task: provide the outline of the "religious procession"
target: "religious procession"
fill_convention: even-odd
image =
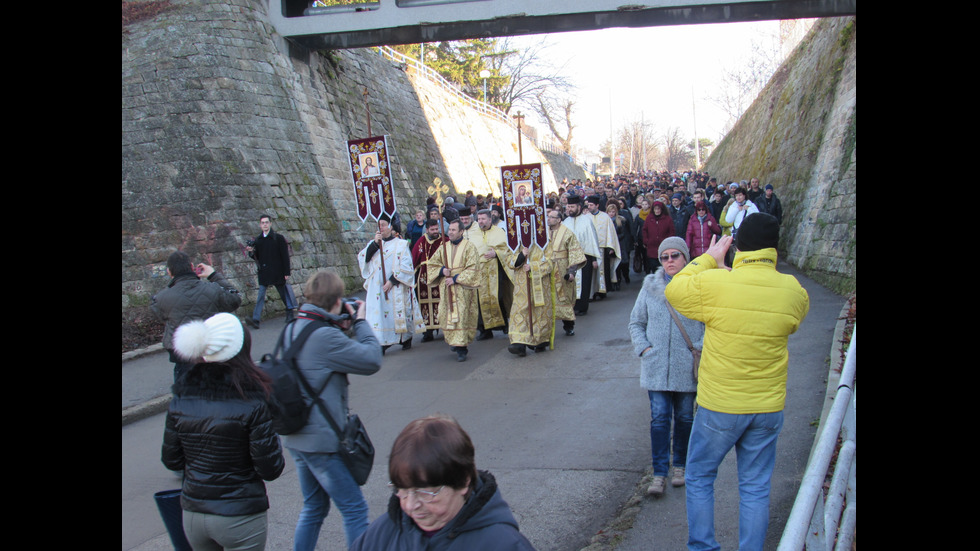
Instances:
[[[601,300],[619,281],[616,275],[622,253],[613,221],[604,212],[596,214],[589,210],[590,201],[597,198],[570,193],[560,209],[556,197],[546,198],[537,185],[529,194],[532,202],[508,191],[501,198],[467,195],[460,201],[454,196],[430,197],[425,208],[416,209],[413,219],[402,227],[400,215],[379,214],[377,234],[357,255],[366,294],[366,319],[378,338],[383,353],[396,344],[409,351],[417,334],[423,344],[441,337],[459,362],[466,361],[471,342],[507,335],[509,352],[521,358],[530,349],[538,354],[554,347],[559,321],[563,335],[574,336],[576,317],[587,314],[591,302]],[[519,189],[534,185],[534,167],[521,174],[519,167],[509,167],[503,178],[522,178]]]

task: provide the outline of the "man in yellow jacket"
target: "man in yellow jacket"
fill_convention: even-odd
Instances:
[[[666,299],[685,317],[706,323],[699,375],[696,413],[690,438],[685,481],[689,533],[688,548],[692,550],[721,549],[714,535],[714,483],[720,463],[733,446],[736,450],[740,496],[739,537],[741,550],[762,550],[768,524],[771,478],[775,461],[776,443],[783,421],[788,363],[787,337],[797,330],[809,309],[809,297],[796,278],[776,271],[779,224],[773,216],[761,212],[746,216],[738,230],[733,268],[725,270],[724,259],[732,238],[725,235],[679,272],[665,288]]]

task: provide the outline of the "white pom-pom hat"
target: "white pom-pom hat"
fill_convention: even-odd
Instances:
[[[173,338],[174,350],[181,357],[189,360],[201,358],[206,362],[224,362],[237,355],[243,346],[244,338],[244,329],[240,320],[235,316],[229,313],[219,313],[205,320],[197,320],[186,323],[177,328]]]

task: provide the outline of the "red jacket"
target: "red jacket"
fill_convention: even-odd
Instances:
[[[721,235],[721,227],[717,221],[709,211],[703,222],[698,219],[696,213],[691,216],[688,225],[686,232],[685,240],[689,249],[690,257],[692,259],[696,258],[707,251],[711,243],[712,235]]]
[[[675,235],[675,230],[674,225],[670,216],[666,211],[666,206],[661,209],[662,214],[658,217],[651,212],[645,219],[642,229],[642,238],[649,258],[653,258],[657,257],[659,253],[658,249],[662,241],[667,238]]]

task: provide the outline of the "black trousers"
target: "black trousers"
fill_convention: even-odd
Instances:
[[[586,255],[586,264],[581,268],[582,278],[582,287],[579,298],[575,301],[574,310],[583,314],[588,311],[589,301],[591,297],[593,272],[593,263],[597,257]]]

